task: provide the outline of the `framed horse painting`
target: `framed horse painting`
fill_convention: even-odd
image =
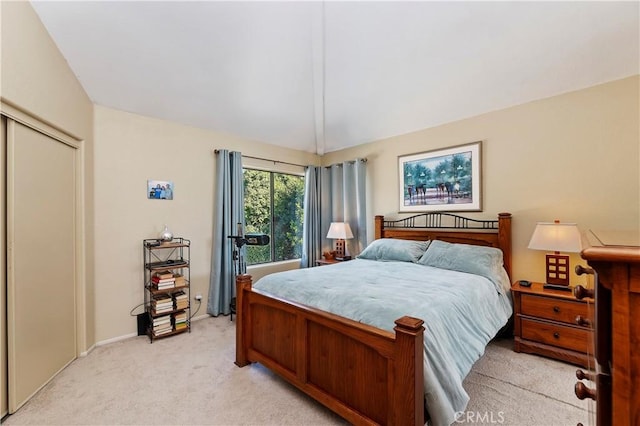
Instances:
[[[399,212],[448,211],[482,211],[481,157],[482,141],[398,157],[399,195]]]

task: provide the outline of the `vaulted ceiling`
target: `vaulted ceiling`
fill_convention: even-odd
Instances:
[[[640,11],[638,2],[250,2],[40,1],[31,3],[93,102],[101,105],[319,154],[413,131],[640,73]]]

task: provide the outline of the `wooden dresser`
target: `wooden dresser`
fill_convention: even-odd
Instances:
[[[595,344],[593,351],[595,358],[595,371],[586,373],[578,371],[578,379],[586,378],[596,383],[596,389],[591,389],[581,381],[576,384],[576,394],[580,399],[589,398],[596,400],[596,417],[598,425],[635,426],[640,425],[640,237],[638,232],[606,232],[590,231],[584,237],[585,246],[581,254],[588,264],[595,272],[595,290],[576,289],[576,297],[595,296]]]
[[[514,351],[537,354],[587,367],[588,363],[588,350],[592,337],[592,331],[590,327],[590,310],[588,304],[589,299],[577,300],[571,291],[544,289],[543,284],[534,282],[530,287],[524,287],[517,282],[512,285],[512,292],[514,304]]]

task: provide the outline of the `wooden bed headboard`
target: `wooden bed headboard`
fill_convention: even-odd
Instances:
[[[424,213],[397,220],[387,220],[381,215],[375,216],[375,239],[384,238],[394,238],[423,241],[436,239],[453,243],[459,243],[495,247],[502,250],[504,267],[510,278],[512,274],[511,213],[499,213],[497,220],[476,220],[449,213],[438,213]]]

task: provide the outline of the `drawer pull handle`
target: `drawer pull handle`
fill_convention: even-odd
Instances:
[[[588,327],[590,328],[592,324],[590,320],[580,315],[578,315],[575,320],[575,321],[579,326]]]
[[[579,285],[575,287],[573,293],[576,298],[576,299],[581,300],[584,298],[594,298],[595,294],[593,289],[587,289],[581,285]]]
[[[594,400],[596,399],[596,390],[588,388],[585,384],[581,382],[577,382],[575,386],[575,393],[578,398],[578,399],[583,400],[587,398]]]
[[[577,265],[575,268],[575,271],[578,276],[580,276],[584,274],[592,275],[596,274],[595,273],[594,269],[589,267],[585,267],[581,265]]]
[[[554,338],[558,339],[560,336],[558,332],[554,332],[553,335]]]
[[[560,307],[556,306],[555,307],[554,305],[553,310],[555,313],[559,313],[560,311]]]
[[[587,372],[582,371],[584,370],[579,369],[577,370],[576,371],[576,376],[579,380],[583,380],[586,379],[595,382],[595,376],[593,373]]]

